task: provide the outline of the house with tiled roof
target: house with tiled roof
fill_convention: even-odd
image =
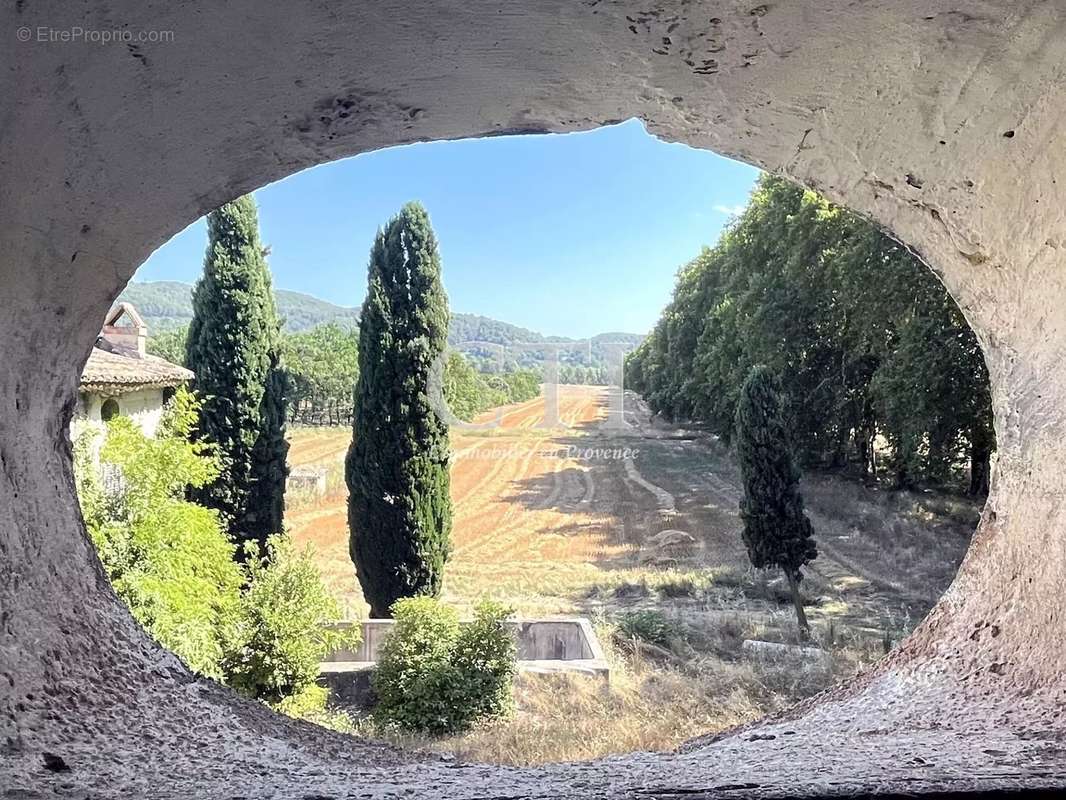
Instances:
[[[176,389],[195,377],[191,371],[146,352],[148,332],[146,324],[131,304],[122,302],[109,313],[85,366],[79,386],[79,399],[76,411],[76,422],[100,424],[120,415],[130,417],[147,436],[154,436],[166,402]]]

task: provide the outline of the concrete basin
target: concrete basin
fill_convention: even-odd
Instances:
[[[517,641],[518,668],[521,673],[581,673],[609,680],[610,670],[594,629],[587,619],[574,617],[516,620],[508,623],[515,633]],[[362,630],[362,641],[357,649],[333,651],[320,665],[320,683],[329,688],[333,699],[341,704],[367,707],[371,702],[370,675],[376,664],[381,645],[391,632],[395,621],[386,619],[372,619],[359,622],[339,622],[329,626],[339,631],[358,625]]]

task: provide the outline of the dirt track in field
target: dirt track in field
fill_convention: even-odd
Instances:
[[[475,420],[482,428],[452,430],[453,553],[446,571],[445,598],[464,607],[483,597],[499,598],[526,614],[588,612],[646,582],[725,569],[739,574],[748,571],[737,510],[741,489],[735,465],[724,449],[707,437],[654,420],[640,397],[626,393],[625,430],[606,427],[608,396],[604,387],[560,386],[556,414],[548,414],[544,397],[492,411]],[[897,514],[907,530],[878,538],[882,527],[900,522],[883,505],[882,497],[849,484],[843,501],[837,484],[811,479],[811,514],[822,550],[819,559],[808,568],[807,594],[828,598],[843,623],[873,628],[883,627],[885,614],[920,615],[949,581],[968,539],[957,530],[915,528],[910,509]],[[339,475],[350,434],[345,428],[296,431],[289,457],[293,465],[322,465],[331,470],[331,491],[313,504],[291,508],[286,521],[298,542],[312,542],[326,578],[350,615],[366,614],[347,550],[346,490]],[[881,542],[919,536],[911,545],[929,564],[917,570],[906,552],[886,551]]]

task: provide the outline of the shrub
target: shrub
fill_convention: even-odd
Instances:
[[[267,558],[260,559],[253,544],[244,573],[234,559],[234,550],[217,512],[185,500],[185,490],[205,485],[217,477],[219,469],[214,447],[187,438],[198,417],[199,404],[194,395],[183,389],[168,403],[155,438],[145,437],[129,418],[117,417],[107,424],[105,439],[94,457],[99,430],[88,426],[75,441],[75,477],[86,526],[115,591],[151,636],[183,659],[192,670],[226,682],[245,694],[300,709],[319,699],[312,692],[321,658],[331,649],[357,641],[359,628],[346,635],[325,630],[321,626],[340,615],[307,551],[298,553],[283,535],[269,539]]]
[[[676,625],[667,619],[661,612],[652,610],[644,610],[621,614],[618,618],[616,632],[616,637],[623,641],[636,639],[646,643],[666,648],[670,646],[671,640],[677,637],[678,633]]]
[[[376,723],[405,730],[439,735],[467,730],[477,721],[506,715],[513,708],[512,689],[516,666],[516,643],[505,621],[512,611],[497,603],[485,602],[477,606],[473,623],[461,626],[456,611],[431,598],[419,597],[399,600],[392,608],[396,626],[382,646],[372,684],[379,701],[374,713]]]
[[[186,438],[196,413],[196,400],[183,389],[169,402],[155,439],[149,439],[125,416],[109,421],[96,463],[93,455],[99,431],[89,426],[78,438],[75,449],[75,476],[86,526],[114,590],[153,638],[182,658],[191,669],[207,676],[222,678],[223,643],[240,600],[241,573],[233,561],[233,548],[216,513],[185,500],[184,491],[215,479],[219,467],[211,450]]]
[[[343,634],[323,627],[340,616],[337,604],[324,585],[314,564],[310,547],[298,552],[286,536],[276,535],[268,538],[265,558],[256,558],[253,547],[248,548],[245,590],[232,634],[233,640],[223,664],[228,684],[242,693],[274,703],[288,697],[297,697],[314,686],[322,657],[343,646],[356,646],[360,634],[358,626]]]

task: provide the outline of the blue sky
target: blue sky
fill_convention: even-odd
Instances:
[[[606,331],[648,332],[669,298],[677,270],[706,244],[714,244],[731,213],[744,205],[758,173],[753,167],[681,145],[664,143],[647,134],[638,121],[578,134],[508,137],[419,144],[378,151],[306,170],[255,192],[275,286],[308,293],[343,306],[360,305],[365,294],[367,258],[376,229],[409,200],[419,200],[427,207],[440,243],[444,278],[453,311],[481,314],[549,334],[583,337]],[[200,273],[206,241],[206,226],[201,219],[159,248],[137,272],[135,281],[174,280],[194,282]]]

